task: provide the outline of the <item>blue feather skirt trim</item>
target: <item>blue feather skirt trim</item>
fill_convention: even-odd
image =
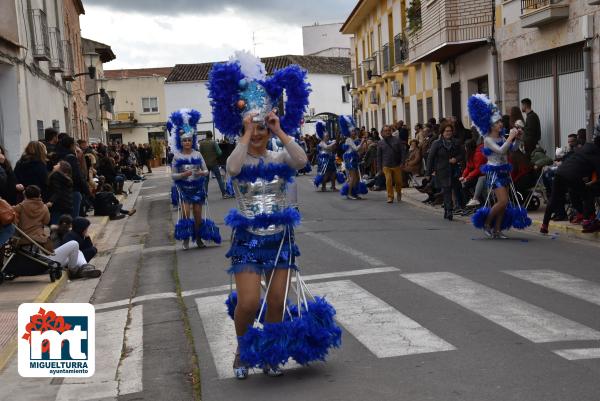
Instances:
[[[253,217],[255,218],[249,218],[240,213],[237,209],[231,209],[225,217],[225,223],[235,229],[265,229],[271,226],[295,226],[299,224],[301,220],[301,214],[294,208],[289,207],[279,212],[258,214]]]
[[[244,165],[239,174],[234,177],[237,180],[241,182],[254,182],[258,179],[264,179],[268,181],[272,181],[277,177],[284,179],[286,182],[291,183],[296,175],[296,170],[286,164],[268,163],[266,165],[262,159],[255,165]]]
[[[351,195],[355,197],[368,194],[368,188],[365,182],[361,181],[353,188]],[[349,194],[349,184],[345,183],[342,187],[340,194],[342,196],[348,196]]]
[[[179,191],[182,203],[195,204],[204,204],[206,200],[206,194],[204,185],[205,177],[200,178],[192,181],[182,180],[178,180],[174,182],[176,186]]]
[[[246,333],[238,339],[240,350],[240,359],[250,367],[274,367],[283,365],[288,362],[290,358],[303,365],[318,361],[325,361],[331,348],[340,348],[342,332],[334,319],[336,309],[323,298],[315,296],[315,300],[308,301],[308,309],[305,304],[301,306],[301,316],[298,310],[298,306],[288,304],[283,322],[274,323],[263,323],[265,319],[261,318],[262,327],[249,327]],[[226,302],[229,315],[233,317],[237,301],[237,295],[234,291],[228,298]]]
[[[200,226],[198,235],[201,239],[205,241],[209,241],[213,242],[217,244],[221,244],[222,240],[220,233],[220,231],[218,227],[213,220],[209,219],[202,219],[202,225]]]
[[[509,205],[505,210],[501,225],[501,230],[508,230],[511,228],[520,229],[524,229],[528,227],[532,224],[532,220],[528,217],[526,209],[519,206]],[[474,227],[481,229],[485,228],[485,221],[490,212],[491,208],[486,206],[478,209],[471,218]],[[495,227],[495,221],[491,221],[491,227]]]
[[[300,256],[300,251],[295,243],[295,239],[292,226],[287,228],[292,231],[289,233],[283,231],[279,233],[270,235],[260,235],[254,234],[243,229],[235,229],[233,235],[231,247],[225,256],[231,259],[231,266],[228,270],[228,273],[233,274],[244,272],[252,272],[258,274],[268,272],[275,268],[280,269],[297,269],[295,262],[296,257]],[[281,246],[281,251],[276,265],[274,264]]]
[[[348,153],[344,153],[343,157],[344,161],[344,165],[347,170],[357,170],[358,168],[359,160],[359,156],[357,152],[350,152]]]

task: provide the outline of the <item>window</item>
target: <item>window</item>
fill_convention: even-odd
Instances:
[[[157,97],[145,97],[147,98],[142,98],[142,103],[143,113],[158,113],[159,109],[158,108],[158,101]]]
[[[58,120],[52,120],[52,127],[58,132],[60,132],[60,121]]]
[[[44,124],[43,120],[37,120],[37,124],[38,140],[43,140],[45,139],[45,135]]]

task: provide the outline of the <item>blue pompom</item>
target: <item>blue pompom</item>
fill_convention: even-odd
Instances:
[[[478,229],[483,229],[485,226],[485,221],[488,215],[489,215],[490,209],[489,207],[481,207],[472,215],[471,220],[473,225]]]
[[[344,184],[346,182],[346,178],[343,172],[337,172],[336,177],[337,182],[340,184]]]
[[[175,226],[174,234],[174,238],[177,240],[195,239],[195,228],[194,224],[195,224],[194,220],[189,218],[182,218],[178,220]]]
[[[218,227],[213,220],[209,219],[203,219],[199,231],[199,235],[202,240],[211,241],[219,245],[222,241],[219,228]]]
[[[320,187],[323,182],[324,178],[325,177],[321,174],[317,174],[314,179],[313,182],[314,186],[318,188],[319,187]]]
[[[368,188],[365,182],[364,181],[360,181],[358,185],[357,192],[360,195],[364,195],[368,194]]]
[[[234,191],[232,181],[230,177],[227,181],[226,186],[226,193],[231,196],[235,196],[235,192]]]
[[[349,184],[347,183],[345,183],[342,187],[340,191],[340,195],[343,196],[348,196],[349,190]]]
[[[512,226],[516,229],[522,230],[532,225],[532,219],[528,217],[527,210],[522,207],[519,206],[515,207],[511,207],[512,221]]]

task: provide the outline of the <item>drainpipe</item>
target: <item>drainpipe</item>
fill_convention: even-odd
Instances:
[[[500,93],[499,77],[498,58],[498,50],[497,50],[495,37],[496,11],[495,0],[491,0],[492,6],[492,29],[491,36],[488,40],[489,45],[490,43],[492,62],[492,82],[494,86],[494,93],[495,95],[494,102],[501,111],[502,109],[502,103]]]
[[[591,143],[594,130],[593,101],[593,83],[592,62],[591,51],[592,53],[592,48],[590,44],[591,40],[586,39],[583,51],[584,77],[585,101],[586,134],[587,141]]]

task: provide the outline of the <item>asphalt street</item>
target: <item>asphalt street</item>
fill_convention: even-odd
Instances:
[[[220,223],[223,245],[185,251],[172,240],[172,221],[176,216],[169,200],[170,180],[167,174],[156,174],[144,182],[137,201],[138,213],[126,221],[122,231],[113,235],[114,246],[104,254],[109,263],[91,298],[97,313],[96,377],[85,380],[20,379],[14,362],[0,375],[0,400],[201,400],[208,401],[251,400],[350,400],[595,401],[600,401],[600,250],[596,245],[512,231],[509,240],[488,240],[468,224],[444,221],[440,216],[404,203],[385,204],[385,193],[371,193],[362,201],[345,201],[337,193],[316,193],[309,177],[298,177],[300,209],[304,217],[296,238],[302,253],[298,263],[313,293],[326,296],[336,308],[343,333],[343,347],[333,351],[327,363],[318,363],[308,367],[290,366],[283,377],[270,378],[257,371],[244,382],[231,378],[235,335],[224,305],[229,285],[226,254],[231,231],[222,224],[225,213],[236,204],[234,199],[222,200],[214,179],[210,185],[210,217]]]

